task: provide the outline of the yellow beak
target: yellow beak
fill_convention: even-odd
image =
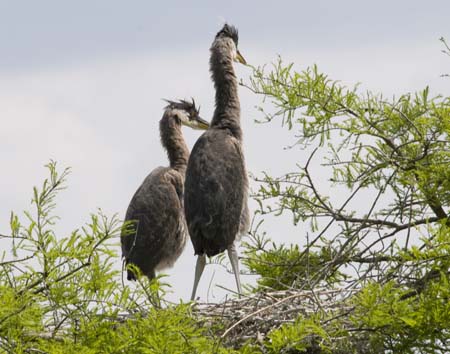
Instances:
[[[202,130],[207,130],[209,127],[209,123],[201,118],[199,117],[197,117],[198,128]]]
[[[236,61],[242,64],[246,65],[247,63],[243,56],[242,55],[239,51],[238,49],[236,57]]]

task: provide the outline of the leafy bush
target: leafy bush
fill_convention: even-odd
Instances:
[[[90,222],[66,237],[57,236],[53,230],[57,218],[54,214],[56,196],[64,187],[69,170],[58,173],[55,162],[47,164],[50,175],[44,182],[41,189],[35,188],[33,200],[34,212],[25,212],[27,223],[22,223],[14,213],[11,218],[11,235],[0,235],[3,242],[8,241],[12,252],[2,252],[0,263],[0,353],[192,353],[230,353],[234,351],[222,348],[219,340],[192,315],[190,304],[172,305],[164,302],[164,295],[167,284],[161,283],[161,277],[150,283],[142,278],[134,288],[123,286],[119,272],[112,267],[120,261],[115,249],[122,226],[117,217],[108,218],[100,212],[91,216]]]
[[[257,286],[252,290],[255,292],[266,290],[284,290],[300,288],[305,289],[311,288],[307,283],[310,278],[311,274],[317,274],[320,269],[333,259],[332,249],[325,247],[321,247],[316,253],[312,250],[302,251],[298,245],[291,245],[277,244],[261,237],[257,233],[253,233],[243,245],[245,249],[243,262],[249,271],[260,276],[257,280]],[[336,272],[332,274],[327,274],[323,281],[325,284],[330,285],[345,277],[343,273]]]
[[[259,275],[257,291],[272,289],[305,291],[310,290],[311,297],[317,296],[317,311],[286,324],[268,334],[267,348],[275,352],[341,352],[444,353],[450,351],[450,319],[448,286],[450,279],[450,168],[450,97],[430,97],[428,87],[418,94],[406,94],[391,100],[369,93],[359,95],[357,87],[349,89],[320,72],[316,66],[297,73],[292,64],[284,65],[281,59],[269,70],[257,67],[247,87],[269,104],[268,110],[262,109],[266,124],[279,119],[287,129],[295,131],[296,147],[303,150],[304,159],[296,162],[292,172],[279,177],[264,175],[256,179],[260,186],[254,197],[259,202],[261,215],[292,213],[295,225],[300,222],[307,235],[305,247],[277,245],[254,233],[248,243],[244,261],[250,270]],[[343,307],[337,311],[319,296],[325,292],[324,287],[342,289],[342,296],[332,299]],[[318,338],[319,349],[307,344],[307,338]],[[327,176],[329,194],[323,192],[325,182],[317,178]]]

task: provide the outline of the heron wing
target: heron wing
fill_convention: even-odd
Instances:
[[[185,246],[180,234],[183,226],[179,224],[183,219],[182,205],[183,179],[179,173],[169,168],[161,168],[154,170],[143,182],[134,195],[128,207],[125,220],[131,222],[131,227],[128,232],[122,232],[121,239],[123,255],[127,261],[137,265],[144,272],[149,269],[153,269],[170,258],[170,264],[174,255],[179,256],[179,252],[175,252],[173,248],[180,245]]]
[[[242,212],[246,181],[246,175],[243,156],[240,142],[224,130],[210,129],[201,136],[193,148],[186,172],[185,191],[185,210],[187,225],[196,254],[205,254],[212,256],[225,250],[235,239],[239,229],[240,219]]]

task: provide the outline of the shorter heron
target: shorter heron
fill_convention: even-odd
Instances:
[[[184,125],[192,128],[205,130],[209,127],[209,123],[200,118],[198,110],[193,99],[192,102],[181,100],[177,102],[167,100],[168,104],[165,108],[164,113],[159,125],[161,142],[167,152],[171,167],[157,167],[147,176],[132,198],[127,210],[125,220],[130,222],[129,227],[123,229],[121,237],[122,253],[126,265],[132,264],[151,280],[155,277],[155,271],[171,267],[179,257],[185,246],[187,235],[183,206],[184,183],[189,151],[184,139],[181,128]],[[137,276],[132,269],[127,268],[127,280],[136,280]]]

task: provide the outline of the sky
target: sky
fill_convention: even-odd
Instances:
[[[88,222],[89,214],[100,208],[108,215],[116,213],[123,218],[131,197],[147,174],[155,167],[167,164],[167,158],[160,145],[158,127],[164,105],[162,99],[193,98],[201,105],[201,115],[209,121],[214,109],[214,90],[208,69],[209,48],[215,34],[226,21],[239,27],[239,50],[250,64],[257,66],[273,62],[279,54],[285,62],[294,62],[298,71],[315,64],[332,78],[351,86],[360,83],[361,92],[368,90],[390,96],[420,90],[430,85],[431,93],[449,95],[450,80],[439,76],[450,71],[450,58],[441,53],[442,45],[438,40],[442,35],[450,40],[450,2],[446,1],[308,1],[168,1],[164,2],[99,0],[61,1],[0,1],[0,210],[0,233],[9,233],[9,213],[29,210],[33,186],[40,185],[47,172],[43,166],[52,158],[62,168],[71,166],[67,189],[58,198],[58,231],[62,236]],[[265,125],[255,123],[261,116],[256,107],[262,100],[244,88],[240,88],[244,145],[248,170],[256,176],[265,171],[277,176],[289,171],[305,156],[299,149],[285,150],[295,137],[277,122]],[[186,250],[173,269],[167,271],[173,292],[171,299],[189,300],[195,263],[192,247],[188,241]],[[235,289],[233,276],[220,267],[208,265],[197,292],[202,300],[218,301],[225,293],[216,284]],[[302,226],[293,227],[289,215],[280,218],[267,217],[263,227],[275,241],[304,243]],[[252,71],[246,66],[235,66],[238,78],[247,81]],[[185,129],[185,137],[190,147],[196,142],[200,132]],[[0,250],[8,246],[0,243]]]

